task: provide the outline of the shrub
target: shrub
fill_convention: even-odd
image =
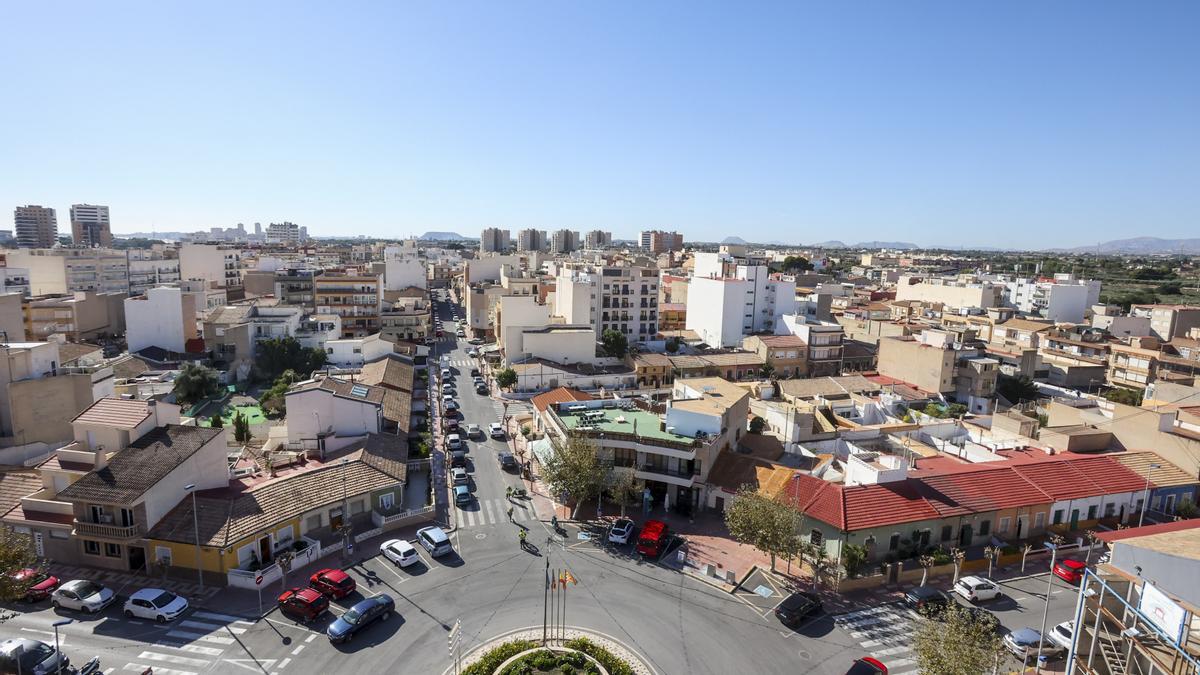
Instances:
[[[566,647],[585,653],[595,659],[612,675],[633,675],[633,669],[628,663],[614,655],[606,649],[585,638],[577,638],[564,643]]]
[[[517,654],[536,647],[536,643],[526,640],[516,640],[502,644],[485,653],[479,660],[462,670],[462,675],[492,675],[503,662]]]

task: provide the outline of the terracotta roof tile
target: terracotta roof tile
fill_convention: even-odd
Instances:
[[[532,405],[539,411],[545,411],[550,405],[564,402],[593,400],[594,397],[590,394],[577,389],[562,387],[537,395],[531,399]]]
[[[126,428],[133,428],[149,417],[150,413],[148,401],[107,397],[98,400],[75,417],[72,421],[91,424],[101,424]]]
[[[64,501],[87,500],[113,504],[131,504],[196,452],[215,438],[224,434],[225,430],[177,425],[166,425],[152,430],[115,454],[106,467],[92,471],[61,491],[58,498]]]

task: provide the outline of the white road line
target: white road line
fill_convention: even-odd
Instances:
[[[227,623],[234,623],[253,627],[254,623],[236,616],[211,612],[205,611],[196,611],[190,616],[206,619],[210,619],[220,621]]]
[[[205,647],[197,645],[173,643],[169,642],[159,641],[152,644],[156,646],[160,646],[172,648],[187,652],[200,654],[208,656],[220,656],[224,650],[219,648],[211,647]]]
[[[465,522],[466,527],[474,527],[473,516],[474,512],[470,511],[460,511],[460,513],[464,514],[466,523]]]
[[[223,629],[227,630],[235,634],[242,634],[246,632],[246,628],[196,621],[185,620],[178,624],[182,627],[201,629],[206,629],[210,631],[219,631]]]
[[[305,645],[298,645],[291,653],[291,655],[296,656],[304,649]]]
[[[314,633],[304,640],[306,641],[304,642],[308,643],[312,641],[316,638],[318,634]]]
[[[889,656],[903,653],[911,651],[911,647],[908,645],[901,645],[903,646],[894,647],[882,650],[872,651],[873,655],[878,656]]]
[[[487,500],[483,502],[487,513],[488,519],[493,525],[496,521],[493,511],[492,500]]]
[[[286,667],[290,663],[291,659],[290,657],[286,657],[279,662],[277,667],[281,669]]]
[[[178,630],[171,630],[165,636],[195,641],[196,640],[218,644],[228,645],[235,642],[234,638],[228,637],[215,636],[207,634]]]
[[[900,667],[914,664],[916,662],[912,659],[901,659],[892,661],[889,665],[889,673],[891,668],[896,668]]]
[[[147,651],[143,651],[138,657],[140,659],[146,659],[171,663],[183,666],[200,667],[206,666],[212,661],[204,659],[199,659]]]
[[[197,675],[197,673],[190,671],[177,670],[169,668],[154,666],[152,672],[156,675]],[[122,670],[127,671],[143,673],[150,669],[152,666],[142,663],[127,663]]]

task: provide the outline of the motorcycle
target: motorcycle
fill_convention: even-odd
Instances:
[[[98,656],[93,658],[80,667],[71,666],[67,666],[62,672],[68,675],[95,675],[101,672],[100,667],[100,660]]]

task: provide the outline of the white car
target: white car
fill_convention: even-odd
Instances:
[[[503,427],[500,423],[496,422],[489,425],[489,435],[493,438],[504,438],[505,433]]]
[[[441,368],[440,373],[442,379],[452,379],[452,372],[447,368]]]
[[[466,433],[469,438],[475,438],[482,435],[481,427],[477,424],[469,424],[466,429]]]
[[[990,600],[999,596],[1001,592],[997,584],[989,580],[975,576],[967,576],[960,579],[953,587],[953,591],[968,601],[975,602]]]
[[[473,348],[467,351],[467,355],[472,358],[477,358],[479,354],[477,350]]]
[[[384,541],[380,548],[381,553],[389,560],[401,567],[406,567],[420,560],[417,550],[412,544],[405,540],[399,539]]]
[[[456,467],[451,470],[452,484],[456,486],[461,485],[469,485],[470,478],[465,468],[461,467]]]
[[[1049,641],[1067,650],[1071,648],[1074,637],[1074,621],[1066,621],[1055,626],[1049,631],[1046,637]]]
[[[462,442],[461,437],[457,434],[449,434],[446,439],[446,444],[449,449],[454,450],[462,448]]]
[[[101,611],[116,599],[116,595],[114,591],[97,583],[86,580],[72,580],[63,584],[51,594],[52,605],[57,608],[63,608],[81,611],[88,613],[95,613]]]
[[[152,588],[145,588],[137,591],[131,595],[124,605],[124,615],[129,618],[140,618],[152,620],[162,623],[174,620],[186,612],[189,606],[188,601],[184,598],[162,589]]]
[[[610,530],[608,538],[609,542],[617,544],[624,544],[628,543],[632,534],[634,529],[634,525],[633,521],[627,518],[621,518],[614,522]]]

